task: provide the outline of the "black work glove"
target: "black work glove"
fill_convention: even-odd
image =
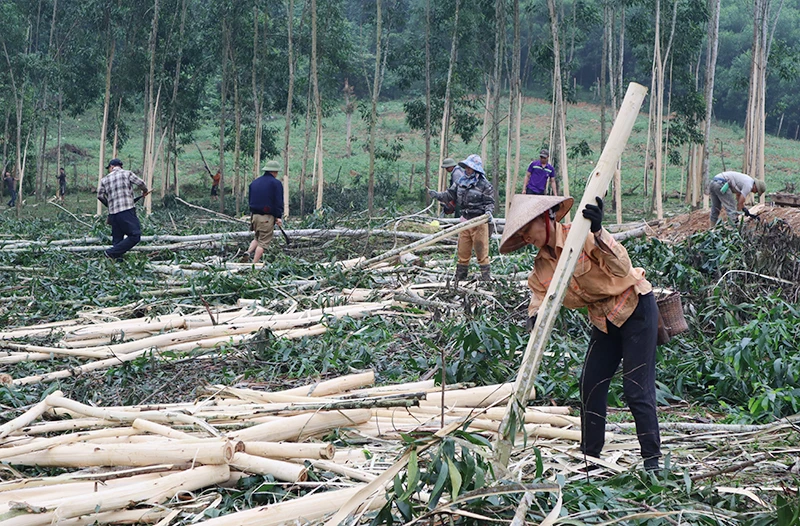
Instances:
[[[537,317],[537,315],[536,315],[529,317],[526,322],[526,328],[527,332],[531,333],[535,325]]]
[[[597,205],[587,204],[585,208],[582,212],[583,217],[591,221],[591,232],[595,233],[601,230],[603,218],[603,210],[604,206],[603,201],[600,197],[596,197]]]
[[[436,199],[438,193],[433,190],[429,189],[427,191],[429,196],[433,199]]]
[[[747,217],[751,218],[755,218],[756,216],[750,213],[748,209],[747,208],[743,208],[743,214]]]

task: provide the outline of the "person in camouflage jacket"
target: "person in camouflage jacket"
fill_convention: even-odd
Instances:
[[[465,160],[458,163],[464,170],[465,174],[456,181],[444,192],[427,191],[431,197],[446,203],[454,201],[461,214],[460,221],[466,221],[487,213],[492,214],[494,210],[493,188],[485,176],[482,161],[480,156],[474,154],[469,156]],[[464,231],[459,234],[457,252],[458,260],[455,277],[456,281],[467,279],[469,264],[473,250],[480,267],[482,280],[490,280],[489,239],[489,224],[486,223]]]

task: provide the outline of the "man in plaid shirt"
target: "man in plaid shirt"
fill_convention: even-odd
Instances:
[[[97,199],[108,207],[108,221],[112,228],[112,247],[104,252],[105,256],[114,260],[118,260],[139,242],[141,237],[141,227],[135,209],[135,202],[133,194],[133,187],[137,185],[142,191],[142,198],[149,193],[144,181],[130,171],[122,169],[123,162],[118,159],[112,159],[106,167],[111,171],[101,179],[97,192]]]

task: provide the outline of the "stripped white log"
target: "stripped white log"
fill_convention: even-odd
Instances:
[[[580,417],[544,413],[528,409],[525,413],[525,423],[547,424],[559,427],[580,426]],[[452,407],[444,410],[446,416],[472,417],[490,420],[502,420],[505,410],[504,406],[478,410],[466,408]],[[421,417],[437,416],[441,414],[441,407],[423,406],[421,407],[373,409],[373,415],[388,416],[401,416],[405,414]]]
[[[434,380],[426,380],[401,384],[389,385],[360,389],[355,389],[347,392],[347,397],[358,396],[376,396],[419,392],[437,390],[441,391],[441,387],[437,386]]]
[[[56,446],[77,442],[88,442],[99,438],[128,436],[140,433],[140,431],[131,427],[113,427],[111,428],[98,430],[57,436],[49,438],[36,438],[27,443],[23,444],[0,448],[0,460],[10,457],[36,452]]]
[[[203,526],[278,526],[286,524],[307,524],[316,523],[330,514],[335,512],[346,502],[359,493],[363,486],[358,486],[351,488],[312,494],[292,500],[284,501],[280,503],[263,506],[211,519],[203,522]],[[365,502],[364,510],[373,510],[381,508],[387,501],[382,493]]]
[[[61,420],[57,421],[39,422],[20,430],[27,435],[38,435],[70,431],[87,430],[118,426],[119,422],[104,420],[93,418],[79,418],[81,419]]]
[[[176,411],[172,412],[152,411],[145,410],[141,411],[116,411],[98,407],[93,407],[59,396],[49,395],[47,404],[54,409],[60,408],[101,420],[116,422],[132,422],[138,418],[149,420],[161,423],[180,423],[198,426],[213,435],[220,436],[218,432],[204,421],[193,416]]]
[[[377,475],[361,470],[348,467],[337,463],[324,460],[309,461],[310,463],[315,469],[329,471],[336,474],[345,476],[356,481],[368,483],[374,481],[377,477]]]
[[[389,251],[359,263],[355,268],[366,268],[390,258],[430,245],[464,231],[486,223],[490,220],[490,214],[484,214],[459,224],[437,233],[428,235],[424,235],[421,239],[412,243]]]
[[[280,460],[274,459],[239,452],[234,454],[230,463],[231,467],[247,473],[263,475],[270,475],[277,480],[289,482],[302,482],[307,480],[307,470],[304,466]]]
[[[308,459],[322,459],[329,460],[334,458],[336,451],[335,446],[331,443],[303,443],[281,442],[265,442],[251,441],[244,443],[244,452],[250,455],[258,456],[277,459],[289,459],[293,458]]]
[[[153,524],[176,512],[165,509],[160,508],[138,509],[111,511],[83,516],[59,521],[58,526],[93,526],[97,524]]]
[[[290,440],[299,442],[305,438],[325,433],[337,428],[355,426],[368,421],[371,416],[370,411],[365,409],[339,411],[297,415],[261,424],[227,434],[231,438],[245,442],[252,441],[260,441],[277,442]]]
[[[97,480],[85,480],[81,481],[64,479],[58,482],[59,477],[47,477],[46,483],[39,486],[26,487],[4,491],[0,491],[0,515],[6,513],[11,510],[12,502],[36,502],[44,500],[52,500],[57,497],[62,498],[72,497],[79,498],[84,494],[93,492],[98,484]],[[170,474],[170,472],[161,472],[111,478],[102,481],[103,486],[107,489],[112,489],[136,483],[156,480]]]
[[[151,504],[158,504],[169,500],[179,492],[190,492],[226,481],[230,475],[228,464],[215,466],[203,466],[177,473],[152,481],[142,482],[108,490],[99,485],[96,492],[88,493],[79,499],[71,498],[32,503],[31,504],[49,509],[44,513],[24,513],[4,521],[3,526],[45,526],[58,523],[63,520],[93,513],[115,510],[127,507],[132,503],[145,502]]]
[[[315,397],[324,397],[333,395],[374,384],[375,380],[375,372],[371,370],[366,372],[342,376],[329,380],[277,392],[282,394]]]
[[[488,407],[503,402],[510,396],[513,391],[513,384],[508,383],[506,384],[498,384],[458,390],[446,391],[444,398],[444,407],[450,407],[454,406],[463,407]],[[420,406],[442,406],[442,398],[441,393],[432,392],[427,395],[426,400],[420,401]],[[530,396],[535,396],[532,392]]]
[[[193,441],[173,441],[159,440],[154,443],[77,443],[55,446],[46,450],[5,458],[4,462],[14,465],[82,468],[90,466],[145,466],[168,463],[179,464],[188,463],[206,465],[228,464],[234,456],[234,447],[231,441],[207,438],[205,442]]]
[[[55,397],[63,396],[62,391],[55,391],[36,404],[23,414],[11,420],[0,426],[0,440],[13,432],[28,425],[32,422],[40,417],[47,411],[50,406],[50,400]]]
[[[194,436],[189,434],[158,423],[147,420],[137,418],[132,421],[132,428],[138,431],[157,435],[175,439],[190,439],[195,438]]]

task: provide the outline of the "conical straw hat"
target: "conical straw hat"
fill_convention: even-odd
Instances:
[[[572,197],[516,194],[513,198],[500,243],[500,253],[504,254],[512,252],[520,248],[526,244],[518,234],[533,220],[555,206],[560,205],[556,214],[556,221],[562,219],[572,207],[574,201]]]

